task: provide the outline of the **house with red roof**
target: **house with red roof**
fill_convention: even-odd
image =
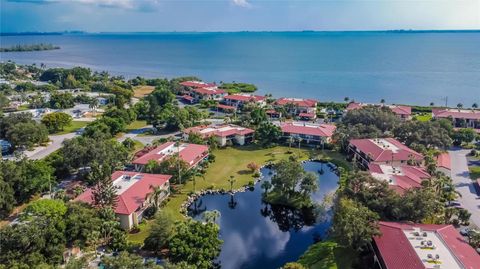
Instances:
[[[390,108],[395,115],[399,118],[403,120],[407,120],[411,119],[412,114],[412,110],[410,106],[398,105],[390,105],[378,104],[374,104],[360,103],[352,102],[347,105],[346,112],[362,108],[368,106],[386,107]]]
[[[425,156],[409,148],[394,138],[374,138],[372,139],[352,139],[349,144],[347,152],[352,159],[363,168],[368,169],[369,163],[384,164],[394,166],[406,165],[409,160],[417,164],[421,164]]]
[[[144,212],[150,205],[147,199],[148,194],[152,192],[152,187],[159,187],[165,191],[165,193],[161,199],[165,199],[169,193],[169,181],[172,176],[170,175],[154,174],[149,174],[127,171],[115,171],[111,176],[113,184],[116,187],[117,199],[115,207],[115,215],[119,218],[121,227],[126,230],[130,229],[141,221]],[[76,197],[74,201],[79,201],[91,204],[93,204],[93,189],[89,188],[83,193]]]
[[[224,90],[220,89],[213,83],[207,83],[200,81],[186,81],[179,84],[184,87],[182,99],[189,103],[196,103],[202,100],[214,100],[218,101],[222,100],[226,93]]]
[[[436,161],[437,167],[437,171],[441,172],[448,176],[451,176],[451,161],[450,156],[448,152],[445,152],[438,155]]]
[[[334,132],[336,129],[336,125],[324,124],[312,124],[301,122],[288,122],[284,123],[280,123],[280,127],[282,132],[282,138],[286,141],[300,141],[309,144],[321,144],[330,143]]]
[[[376,264],[375,268],[388,269],[478,269],[480,266],[480,256],[468,243],[452,225],[418,224],[394,222],[379,222],[379,228],[381,235],[373,237],[372,246],[374,254],[374,259]]]
[[[223,99],[223,103],[226,105],[235,107],[240,110],[247,104],[249,103],[253,103],[257,104],[261,107],[265,106],[266,104],[266,97],[264,96],[249,94],[243,93],[240,93],[236,94],[226,95]]]
[[[215,137],[217,142],[219,146],[225,146],[231,143],[231,144],[244,145],[253,141],[253,137],[255,131],[251,129],[239,126],[230,124],[223,125],[217,125],[201,126],[197,126],[185,129],[183,135],[184,140],[188,140],[189,135],[193,133],[198,134],[203,138],[207,139],[212,136]]]
[[[317,101],[313,99],[291,98],[281,98],[276,101],[274,105],[278,108],[285,108],[286,112],[293,116],[297,116],[303,119],[311,120],[316,118],[317,106]]]
[[[447,109],[432,109],[432,117],[436,119],[450,119],[453,121],[454,127],[463,128],[472,128],[480,131],[480,110],[455,109],[445,108]]]
[[[152,160],[160,163],[166,160],[172,156],[177,155],[184,161],[192,168],[196,166],[201,162],[207,158],[209,154],[209,150],[208,146],[204,145],[193,144],[185,143],[167,142],[147,151],[141,151],[136,154],[135,159],[131,162],[135,165],[135,170],[142,171],[147,163]]]
[[[394,190],[401,195],[407,190],[413,188],[418,188],[422,187],[422,182],[431,178],[430,174],[424,169],[420,167],[408,165],[402,165],[397,167],[389,165],[381,164],[370,163],[368,167],[369,168],[369,172],[376,180],[384,181],[388,183],[390,188]]]

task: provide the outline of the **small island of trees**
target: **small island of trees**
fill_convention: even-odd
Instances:
[[[16,45],[9,47],[4,48],[0,48],[0,52],[20,52],[33,51],[37,51],[52,50],[61,49],[59,48],[61,47],[50,44],[39,43],[41,44],[21,45]]]
[[[275,173],[270,182],[264,182],[261,187],[265,189],[263,197],[264,201],[270,204],[282,205],[298,209],[308,207],[312,207],[313,203],[310,196],[318,189],[317,178],[313,173],[306,172],[299,161],[294,158],[290,158],[289,160],[283,160],[274,165]]]

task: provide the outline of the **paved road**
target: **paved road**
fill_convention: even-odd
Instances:
[[[77,133],[67,133],[69,134],[59,135],[53,135],[49,136],[49,137],[52,142],[48,145],[45,147],[40,147],[36,148],[32,151],[28,151],[24,153],[27,157],[27,158],[35,160],[44,158],[45,157],[57,150],[62,146],[62,142],[66,139],[70,139],[78,135]]]
[[[151,129],[153,127],[150,125],[148,125],[142,128],[138,129],[137,129],[125,134],[117,139],[117,141],[122,142],[127,138],[130,138],[138,141],[145,145],[150,144],[152,144],[154,140],[157,140],[161,138],[166,138],[168,137],[177,135],[181,133],[182,132],[175,132],[167,133],[159,135],[139,135]]]
[[[467,210],[472,213],[471,220],[477,227],[480,227],[480,199],[477,199],[477,195],[474,187],[473,182],[470,178],[469,173],[466,156],[471,150],[450,150],[449,153],[451,158],[452,172],[452,180],[455,185],[456,189],[462,196],[458,198],[462,205]]]

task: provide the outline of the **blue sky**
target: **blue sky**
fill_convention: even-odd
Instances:
[[[268,0],[0,0],[1,32],[81,30],[93,32],[104,31],[118,32],[135,31],[255,31],[270,30],[274,31],[291,30],[377,30],[400,29],[480,29],[480,0],[425,0],[421,1],[409,0],[284,0],[280,1]]]

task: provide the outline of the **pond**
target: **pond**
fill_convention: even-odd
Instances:
[[[262,180],[255,185],[253,190],[237,193],[233,196],[229,194],[211,194],[203,196],[190,206],[189,213],[194,219],[202,219],[202,213],[207,210],[218,210],[221,216],[218,222],[220,226],[220,237],[224,241],[218,260],[222,268],[228,269],[239,268],[256,268],[269,269],[278,268],[287,262],[296,261],[303,252],[313,243],[324,238],[331,223],[331,210],[294,210],[279,206],[272,206],[262,203],[262,192],[261,183],[265,180],[270,180],[272,171],[268,168],[261,168]],[[334,192],[338,185],[338,178],[335,167],[329,163],[309,161],[303,164],[305,170],[314,173],[318,176],[319,190],[312,195],[312,199],[318,203],[322,203],[326,195]]]

